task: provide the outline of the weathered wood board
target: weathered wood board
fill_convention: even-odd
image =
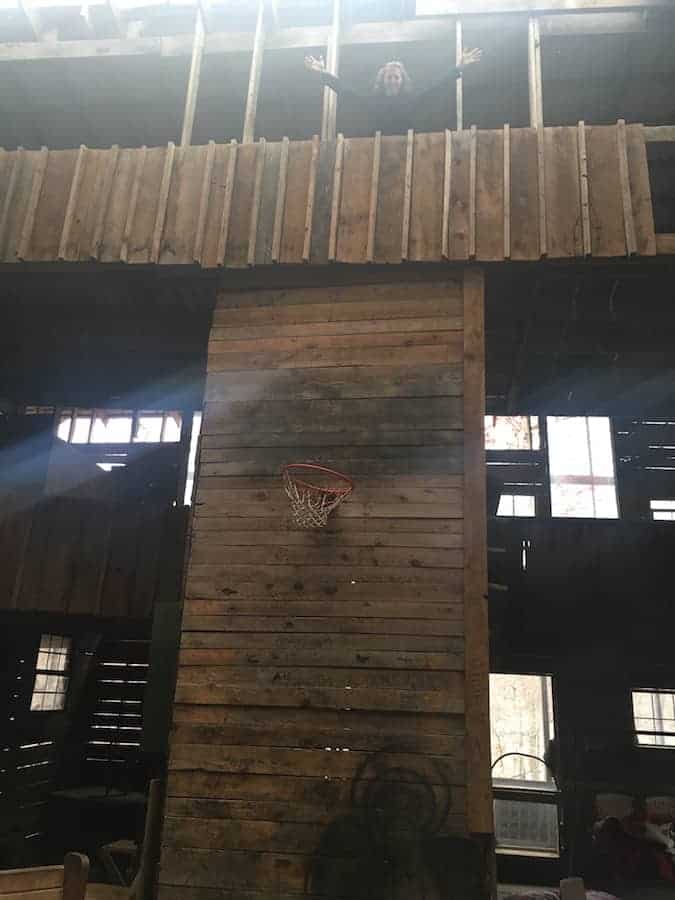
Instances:
[[[240,267],[252,265],[345,263],[458,260],[531,260],[591,255],[602,258],[656,254],[656,247],[643,126],[617,124],[585,128],[585,157],[580,156],[578,127],[469,131],[381,138],[377,155],[375,138],[358,138],[318,144],[314,165],[312,141],[261,144],[107,150],[17,151],[2,153],[0,176],[0,262],[90,261]],[[583,200],[584,185],[588,185],[588,208]],[[585,248],[584,227],[591,238]]]
[[[430,833],[440,837],[492,832],[487,704],[488,659],[484,501],[482,490],[483,355],[482,276],[472,269],[450,273],[445,281],[220,293],[210,338],[204,418],[173,719],[159,897],[243,896],[250,889],[257,897],[322,896],[331,884],[363,866],[359,826],[380,783],[391,796],[421,784],[420,817],[433,808]],[[355,492],[338,508],[323,531],[294,527],[279,473],[283,463],[318,462],[344,471],[355,479]],[[368,196],[354,200],[342,213],[360,221]],[[368,152],[347,162],[369,173]],[[352,845],[333,838],[351,821]],[[417,248],[426,241],[422,224],[415,225]],[[405,897],[423,896],[407,883]]]

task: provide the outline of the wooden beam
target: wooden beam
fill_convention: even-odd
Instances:
[[[463,79],[461,75],[456,80],[456,130],[463,130]],[[463,32],[461,19],[457,18],[456,23],[455,48],[455,62],[458,67],[461,64],[463,56]]]
[[[18,260],[24,260],[28,254],[35,221],[36,213],[41,194],[49,156],[49,151],[47,147],[42,147],[34,170],[31,191],[17,251]]]
[[[84,165],[87,149],[85,145],[80,145],[76,162],[61,233],[58,252],[58,260],[65,260],[67,257],[67,247],[73,220],[78,200],[80,186],[84,169]]]
[[[548,256],[548,237],[547,214],[546,181],[546,164],[545,155],[544,132],[543,127],[537,130],[537,156],[538,178],[538,208],[539,230],[539,253],[542,258]]]
[[[251,60],[242,139],[242,143],[252,143],[255,138],[255,125],[265,43],[264,0],[258,0],[258,8],[253,48]]]
[[[409,244],[410,222],[412,191],[413,157],[414,159],[414,133],[413,129],[409,129],[407,133],[406,155],[405,168],[403,201],[402,220],[402,233],[401,256],[402,261],[407,261],[409,254]]]
[[[337,252],[337,238],[340,212],[342,183],[342,175],[344,155],[344,136],[338,133],[337,137],[334,168],[331,208],[331,214],[329,231],[328,258],[329,262],[335,261]]]
[[[442,240],[441,251],[443,259],[449,259],[450,233],[450,215],[452,172],[452,132],[446,128],[445,135],[444,172],[443,197],[442,220]]]
[[[326,67],[328,72],[337,76],[339,72],[339,61],[341,18],[341,0],[333,0],[332,21],[327,51]],[[330,88],[325,86],[323,92],[323,99],[321,129],[321,141],[334,140],[336,135],[337,105],[337,94]]]
[[[185,148],[191,144],[200,81],[205,39],[205,32],[203,16],[200,4],[197,9],[191,61],[183,118],[180,146]]]
[[[95,260],[99,259],[103,239],[105,222],[110,201],[119,154],[119,145],[112,145],[106,168],[103,184],[98,202],[98,209],[96,223],[90,251],[91,258]]]
[[[487,537],[484,434],[485,391],[484,279],[482,271],[469,267],[464,274],[464,376],[463,381],[464,403],[464,600],[465,680],[466,773],[467,777],[466,815],[468,831],[473,834],[491,834],[493,830],[489,711],[489,641],[487,595]]]
[[[163,235],[172,176],[175,156],[175,143],[169,142],[167,147],[159,195],[150,256],[150,262],[158,263],[161,249],[161,243]]]
[[[543,128],[543,99],[541,57],[541,43],[539,23],[535,17],[531,17],[528,22],[528,74],[530,117],[530,126],[539,129]]]
[[[237,151],[238,149],[237,141],[233,139],[230,143],[228,158],[225,189],[216,258],[216,263],[219,267],[225,264],[225,257],[229,232],[232,202],[236,172]]]
[[[503,229],[504,251],[504,258],[509,259],[511,255],[511,144],[510,125],[505,123],[503,133]]]
[[[282,142],[276,200],[275,213],[273,227],[272,249],[271,256],[273,262],[279,262],[281,253],[281,243],[283,226],[285,211],[288,167],[289,153],[289,141],[288,137],[284,137]]]
[[[656,234],[656,252],[660,255],[675,255],[675,233],[663,233],[659,234]]]
[[[264,170],[265,150],[266,142],[264,138],[260,138],[257,151],[256,167],[249,228],[248,251],[247,259],[248,265],[253,266],[255,263],[258,223],[262,196],[262,183]]]
[[[367,243],[366,256],[366,262],[373,262],[375,250],[375,238],[377,215],[377,211],[379,192],[379,181],[381,150],[381,132],[377,131],[375,137],[373,147],[373,160],[371,178]]]
[[[585,122],[581,119],[578,124],[578,141],[579,175],[581,207],[582,217],[582,228],[583,248],[585,256],[590,256],[592,251],[591,238],[590,215],[589,187],[588,182],[588,166]]]
[[[646,142],[670,142],[675,141],[675,126],[643,126],[644,136]]]
[[[205,161],[200,196],[200,202],[193,251],[193,260],[201,265],[209,202],[211,191],[211,184],[215,155],[216,146],[214,141],[210,140],[208,144]]]
[[[469,172],[469,232],[468,239],[469,247],[468,252],[469,258],[475,258],[476,252],[476,222],[477,218],[476,211],[477,171],[477,127],[472,125],[470,131],[470,149]]]
[[[617,145],[619,161],[619,168],[622,197],[627,255],[632,256],[637,254],[637,244],[630,178],[627,149],[626,124],[625,120],[621,119],[617,123]]]
[[[303,262],[309,262],[311,257],[311,242],[314,206],[316,194],[317,175],[320,155],[320,139],[319,135],[314,135],[312,139],[312,152],[310,164],[304,233],[303,256]]]

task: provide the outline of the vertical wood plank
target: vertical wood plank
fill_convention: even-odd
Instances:
[[[183,117],[183,121],[180,144],[181,148],[185,148],[191,144],[201,75],[205,37],[205,32],[202,8],[199,4],[196,11],[195,30],[193,41],[191,60]]]
[[[24,148],[20,146],[14,154],[11,171],[0,217],[0,258],[4,257],[4,252],[7,228],[10,212],[12,209],[17,186],[21,172],[24,159]]]
[[[314,203],[310,257],[311,264],[324,264],[328,262],[330,230],[332,221],[333,194],[337,141],[320,142],[316,187]]]
[[[229,233],[232,202],[236,173],[236,168],[238,149],[237,141],[234,138],[230,143],[227,165],[225,191],[217,246],[216,261],[216,265],[221,266],[225,264],[225,258]]]
[[[172,264],[177,263],[188,264],[193,262],[193,254],[200,207],[203,174],[208,150],[208,146],[188,146],[184,148],[176,148],[175,159],[168,197],[164,229],[159,258],[159,264]]]
[[[312,147],[308,185],[305,216],[304,237],[302,260],[306,263],[310,261],[313,218],[320,150],[320,140],[319,135],[314,135],[312,139]]]
[[[539,253],[540,257],[545,258],[548,254],[547,197],[546,168],[545,141],[545,135],[543,127],[536,128],[537,140],[538,205],[539,239]]]
[[[73,221],[78,202],[80,187],[84,172],[87,147],[82,144],[79,149],[72,180],[66,211],[64,217],[59,244],[58,255],[58,260],[64,260],[68,258],[68,244],[70,237]],[[73,259],[78,258],[75,255]]]
[[[503,254],[505,259],[510,259],[511,255],[511,139],[510,126],[507,122],[504,126],[503,141],[503,239],[504,249]]]
[[[285,136],[282,142],[279,175],[277,184],[276,203],[273,231],[272,252],[272,262],[279,262],[280,256],[282,232],[286,199],[286,191],[288,170],[289,148],[289,139]]]
[[[201,189],[199,210],[194,242],[193,253],[193,260],[201,265],[210,195],[210,188],[215,157],[215,152],[216,146],[214,140],[209,140],[205,160]]]
[[[545,174],[546,220],[546,233],[549,255],[553,258],[573,257],[582,254],[582,240],[577,133],[576,127],[553,127],[543,129],[546,159]],[[592,179],[590,153],[589,151],[589,188],[591,192],[591,207],[593,204],[592,188],[590,186]]]
[[[266,142],[264,138],[259,139],[257,151],[255,177],[253,193],[249,226],[248,250],[247,257],[248,265],[254,266],[256,258],[257,233],[261,202],[263,175],[264,171],[265,153],[265,146]]]
[[[510,137],[511,149],[511,172],[510,179],[511,209],[510,223],[511,241],[511,259],[534,260],[539,259],[539,199],[537,163],[538,159],[537,130],[529,128],[511,130]]]
[[[504,256],[504,161],[503,132],[496,130],[482,130],[477,133],[477,150],[475,208],[475,254],[477,258],[485,260],[502,260]]]
[[[470,158],[471,152],[471,136],[469,131],[465,130],[453,135],[453,147],[450,216],[450,259],[457,260],[467,260],[469,255]]]
[[[28,256],[32,234],[35,223],[35,216],[40,198],[49,156],[49,148],[42,146],[33,174],[31,191],[17,250],[17,258],[22,261]]]
[[[332,262],[336,260],[337,248],[338,225],[340,213],[341,194],[342,186],[342,173],[344,154],[344,136],[338,133],[335,154],[330,225],[328,247],[328,261]]]
[[[339,61],[341,18],[341,0],[333,0],[332,7],[332,22],[327,52],[326,69],[330,74],[339,75]],[[333,141],[336,137],[337,102],[337,93],[325,85],[323,92],[322,118],[321,125],[321,141]]]
[[[582,221],[583,251],[585,256],[591,256],[591,251],[590,207],[589,202],[588,171],[588,163],[585,122],[581,119],[578,124],[578,145],[580,189]]]
[[[110,154],[107,163],[101,192],[100,203],[91,248],[91,257],[95,260],[99,260],[103,240],[106,218],[109,206],[119,154],[119,145],[113,145],[110,150]]]
[[[135,172],[131,192],[120,252],[120,259],[124,262],[128,262],[129,250],[129,243],[132,232],[140,188],[147,152],[147,148],[144,144],[135,154],[136,161]]]
[[[476,179],[477,157],[477,127],[472,125],[470,131],[470,150],[469,173],[469,247],[468,252],[470,260],[475,258],[476,252]]]
[[[405,171],[406,138],[402,136],[383,136],[381,146],[378,197],[375,237],[375,261],[379,263],[399,263],[401,259],[402,214]]]
[[[443,133],[415,134],[413,161],[408,258],[413,261],[439,261],[442,257],[443,201],[443,191],[439,189],[444,177],[445,155],[445,137]]]
[[[272,261],[272,246],[276,201],[282,142],[267,142],[265,146],[265,156],[260,210],[258,220],[258,230],[256,242],[256,265],[269,265]],[[282,242],[282,255],[283,253],[283,240]]]
[[[637,249],[640,255],[653,256],[656,252],[656,244],[650,181],[643,125],[627,125],[627,151],[633,210],[635,224]]]
[[[586,130],[588,153],[588,177],[592,255],[604,257],[617,257],[626,255],[626,239],[619,153],[615,126],[589,126]],[[558,166],[564,166],[564,160],[560,160]]]
[[[373,262],[374,258],[376,225],[379,187],[379,178],[381,154],[381,132],[377,131],[375,136],[373,150],[373,158],[371,179],[368,224],[368,232],[366,254],[366,262]]]
[[[245,145],[240,145],[237,154],[236,174],[231,202],[230,223],[226,252],[224,258],[223,265],[231,267],[247,267],[249,230],[251,207],[254,185],[257,154],[257,146],[252,143]]]
[[[456,80],[455,90],[456,96],[456,130],[461,131],[464,127],[463,122],[464,118],[463,101],[463,78],[461,74]],[[463,58],[463,27],[461,19],[458,17],[456,21],[455,61],[456,66],[460,66]]]
[[[452,176],[452,132],[446,128],[445,133],[445,144],[443,190],[442,229],[442,256],[445,260],[450,258],[450,211]]]
[[[402,226],[401,257],[402,261],[407,261],[409,256],[410,211],[411,209],[412,185],[412,176],[414,152],[414,131],[410,128],[407,133],[406,154],[403,201]]]
[[[265,0],[258,0],[258,7],[253,49],[250,68],[242,138],[242,144],[254,143],[255,135],[255,127],[259,92],[263,61],[265,38],[264,12],[265,6]]]
[[[485,388],[484,311],[484,280],[482,271],[468,268],[464,274],[464,598],[466,763],[467,775],[467,820],[469,833],[491,834],[493,830],[489,712],[489,644],[487,594],[487,542],[484,433]]]
[[[167,207],[173,172],[175,155],[175,143],[169,142],[167,146],[155,220],[150,258],[150,262],[157,263],[159,259],[162,239],[166,217]]]
[[[626,245],[627,253],[631,256],[637,254],[637,248],[629,172],[626,132],[626,123],[623,118],[617,121],[617,142],[619,161],[619,168],[623,208]]]
[[[365,263],[367,251],[369,206],[373,161],[373,140],[369,138],[352,138],[345,140],[342,173],[342,185],[336,254],[336,259],[341,262],[354,263]]]

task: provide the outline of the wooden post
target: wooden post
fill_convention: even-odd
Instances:
[[[484,432],[485,395],[484,304],[484,279],[482,271],[467,267],[464,274],[464,520],[465,547],[464,560],[465,706],[466,750],[466,807],[468,832],[475,834],[491,834],[493,830],[489,711],[489,645],[487,591],[487,539]]]
[[[258,10],[250,70],[243,131],[242,138],[242,143],[252,143],[255,138],[255,125],[259,91],[262,69],[265,39],[264,12],[264,0],[258,0]]]
[[[463,130],[463,79],[461,75],[456,80],[456,130]],[[456,52],[455,57],[457,66],[461,65],[463,54],[463,32],[461,19],[457,18],[456,25]]]
[[[476,252],[476,204],[477,182],[477,127],[472,125],[470,131],[470,149],[469,172],[469,248],[468,252],[470,258],[475,258]]]
[[[129,242],[131,238],[140,188],[147,152],[147,148],[144,144],[140,149],[136,151],[136,165],[124,230],[120,252],[120,259],[124,262],[128,262],[129,248]]]
[[[230,143],[229,155],[228,157],[225,190],[218,242],[217,247],[217,255],[216,264],[220,266],[224,265],[228,239],[230,222],[232,199],[236,174],[237,142],[233,139]]]
[[[509,259],[511,255],[511,145],[510,124],[504,124],[503,135],[503,225],[504,249],[504,258]]]
[[[200,203],[193,252],[193,260],[201,265],[205,232],[209,201],[211,190],[211,182],[215,157],[215,152],[216,146],[214,141],[210,139],[207,149],[203,174],[200,198]]]
[[[119,145],[113,145],[110,150],[100,197],[98,199],[98,211],[94,233],[90,251],[91,258],[95,260],[99,259],[103,238],[106,218],[116,172],[119,153]]]
[[[341,201],[342,179],[342,174],[344,155],[344,136],[338,133],[337,138],[334,170],[330,226],[329,231],[328,260],[333,263],[336,259],[337,253],[337,241]]]
[[[450,234],[450,214],[451,192],[452,166],[452,132],[446,128],[445,137],[444,174],[443,197],[442,220],[442,257],[449,260]]]
[[[366,262],[373,262],[375,250],[375,238],[379,189],[379,181],[381,150],[381,132],[377,131],[375,137],[373,148],[373,163],[372,167],[369,210]]]
[[[306,207],[303,252],[303,262],[309,262],[311,255],[311,243],[316,186],[320,152],[320,139],[319,135],[314,135],[312,139],[312,150]]]
[[[86,856],[76,853],[71,852],[66,855],[64,859],[64,873],[63,890],[62,894],[63,900],[82,900],[85,896],[89,870],[89,861]]]
[[[79,190],[84,170],[84,162],[87,149],[85,145],[80,145],[70,190],[60,238],[58,253],[58,259],[62,260],[66,259],[68,242],[79,194]]]
[[[538,129],[543,128],[543,99],[541,57],[541,43],[539,22],[536,17],[530,17],[528,24],[528,67],[529,89],[530,119],[530,126]]]
[[[585,126],[584,120],[578,121],[578,146],[580,189],[582,220],[583,252],[585,256],[590,256],[592,251],[591,238],[588,176],[587,153]]]
[[[247,262],[252,267],[255,263],[255,256],[256,252],[258,224],[262,193],[262,182],[264,170],[265,150],[266,141],[261,137],[258,144],[254,185],[250,219]]]
[[[15,154],[0,218],[0,257],[2,256],[4,248],[5,234],[10,213],[14,200],[16,189],[24,158],[24,148],[19,146]]]
[[[330,74],[338,75],[339,65],[339,52],[341,21],[341,0],[333,0],[333,18],[327,52],[326,68]],[[323,92],[323,102],[321,132],[321,141],[335,140],[336,133],[337,95],[332,89],[326,86]]]
[[[184,109],[183,123],[180,144],[181,148],[191,145],[200,80],[205,40],[205,31],[203,13],[199,4],[197,10],[190,69]]]
[[[627,150],[626,129],[626,120],[620,119],[617,123],[617,142],[624,217],[624,223],[627,253],[631,256],[637,254],[637,247],[630,178]]]
[[[43,145],[34,171],[31,192],[22,228],[17,254],[18,260],[24,260],[28,254],[35,221],[35,217],[41,194],[49,156],[49,149]]]
[[[409,129],[407,135],[403,204],[402,217],[402,233],[401,256],[402,261],[407,261],[409,254],[409,244],[410,222],[412,191],[413,164],[414,156],[414,133],[413,129]]]
[[[281,244],[286,198],[289,152],[289,137],[284,137],[282,142],[277,190],[275,213],[273,227],[272,251],[271,256],[273,262],[279,262],[281,251]]]
[[[544,140],[544,133],[543,128],[536,129],[537,145],[538,175],[538,199],[539,221],[539,245],[540,257],[546,257],[548,253],[547,210],[546,191],[545,149]]]
[[[159,195],[150,256],[150,262],[158,263],[161,249],[161,242],[163,234],[173,170],[175,154],[175,143],[169,142],[167,147],[162,178]]]

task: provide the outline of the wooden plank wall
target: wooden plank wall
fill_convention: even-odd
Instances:
[[[580,126],[536,129],[472,130],[396,137],[345,139],[318,144],[310,141],[161,148],[0,152],[0,262],[86,261],[201,265],[205,268],[334,261],[347,263],[458,260],[537,260],[541,258],[648,256],[657,253],[643,126]]]
[[[406,821],[423,821],[427,836],[492,831],[489,758],[483,442],[482,277],[469,269],[444,281],[221,293],[210,338],[205,411],[173,720],[159,893],[161,900],[224,898],[356,897],[349,887],[373,865],[367,819],[380,804],[377,786],[386,782],[386,796],[420,790]],[[279,474],[282,464],[311,460],[346,472],[356,480],[356,489],[322,531],[300,531],[292,525]],[[409,900],[423,897],[414,879],[396,887]]]

